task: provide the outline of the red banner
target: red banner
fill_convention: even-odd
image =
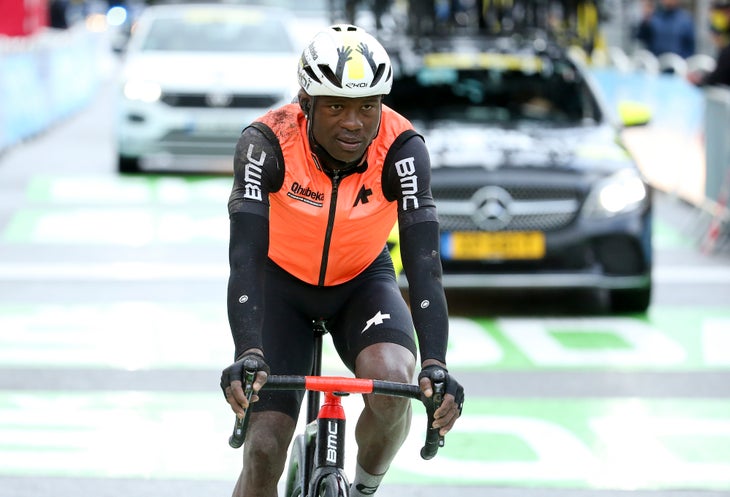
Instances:
[[[48,25],[48,0],[0,0],[0,35],[13,36],[28,36],[34,34],[42,28]]]

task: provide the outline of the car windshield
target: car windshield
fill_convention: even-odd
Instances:
[[[542,126],[558,126],[593,123],[601,120],[599,108],[588,87],[574,67],[566,61],[533,58],[530,64],[515,64],[489,58],[476,67],[470,62],[460,66],[458,56],[439,60],[448,61],[448,65],[425,59],[425,65],[412,74],[399,76],[394,82],[392,93],[385,102],[412,120],[429,121],[452,120],[464,123],[495,123],[501,125],[538,123]]]
[[[180,17],[159,18],[152,21],[146,36],[141,45],[142,51],[228,52],[248,52],[267,53],[290,52],[294,50],[291,40],[285,34],[285,26],[273,19],[265,18],[258,19],[248,15],[233,15],[229,12],[204,13],[200,12]]]

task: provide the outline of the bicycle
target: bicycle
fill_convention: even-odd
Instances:
[[[328,332],[323,321],[316,321],[314,325],[315,338],[314,359],[311,376],[289,375],[270,375],[263,389],[306,390],[306,423],[303,432],[295,436],[286,471],[285,497],[348,497],[350,488],[349,481],[344,469],[346,417],[341,398],[350,394],[381,394],[421,400],[426,408],[427,416],[426,438],[420,454],[423,459],[430,460],[445,443],[437,428],[432,428],[434,411],[440,406],[445,389],[445,375],[433,382],[433,396],[426,399],[417,385],[389,381],[335,376],[321,376],[322,336]],[[239,449],[245,441],[250,408],[242,419],[236,418],[232,434],[229,438],[229,446]],[[249,400],[253,394],[252,387],[255,371],[244,365],[244,391]],[[325,393],[325,402],[321,403],[321,393]]]

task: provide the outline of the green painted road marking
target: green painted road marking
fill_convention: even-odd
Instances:
[[[447,480],[454,483],[518,486],[574,487],[629,489],[688,488],[730,489],[730,400],[698,401],[619,399],[606,400],[584,399],[544,399],[524,400],[469,398],[463,416],[454,432],[447,437],[447,445],[438,458],[438,473],[414,458],[399,458],[394,465],[395,478],[415,477],[424,482],[438,483]],[[409,438],[408,453],[417,447],[418,439]]]
[[[518,370],[523,369],[567,369],[576,368],[592,370],[609,369],[641,370],[724,369],[730,367],[730,310],[717,308],[697,309],[675,309],[654,306],[645,317],[572,318],[508,318],[488,319],[450,318],[449,363],[461,369],[483,370],[488,369]]]
[[[474,371],[501,370],[579,369],[584,370],[704,370],[730,368],[730,311],[716,308],[694,309],[653,308],[645,318],[620,317],[604,318],[506,318],[490,319],[450,318],[449,362],[457,369]],[[0,304],[0,364],[6,367],[32,366],[118,368],[131,370],[168,368],[217,369],[230,358],[232,348],[224,301],[219,303],[178,305],[140,302],[124,302],[102,305]],[[326,368],[342,369],[330,344],[327,340]]]
[[[136,302],[122,302],[101,305],[14,305],[0,304],[0,368],[47,367],[72,367],[133,370],[162,369],[221,369],[233,358],[233,347],[224,300],[216,304],[188,304],[181,306]],[[330,340],[325,340],[325,355],[322,365],[329,371],[345,371]]]
[[[228,240],[228,217],[226,205],[227,195],[219,206],[208,203],[197,205],[193,202],[185,202],[173,208],[169,203],[115,207],[115,202],[105,202],[103,207],[81,207],[72,205],[48,207],[24,207],[17,210],[2,234],[0,240],[10,243],[30,243],[103,244],[138,245],[150,243],[187,243],[191,242],[224,243]],[[656,241],[655,248],[669,248],[681,245],[681,235],[672,237],[664,236]],[[671,229],[665,226],[664,231]]]
[[[663,249],[682,248],[689,248],[697,246],[696,239],[684,233],[677,227],[656,218],[655,216],[652,227],[652,242],[655,248]]]
[[[135,392],[64,394],[49,392],[9,393],[4,391],[0,396],[0,475],[25,475],[164,478],[169,477],[201,478],[234,476],[238,471],[240,454],[227,447],[226,441],[233,423],[232,414],[228,417],[221,395],[195,394],[139,393]]]
[[[60,176],[33,177],[26,193],[31,206],[19,208],[0,239],[12,243],[56,243],[140,245],[155,242],[161,243],[216,242],[227,241],[228,231],[227,210],[226,206],[232,185],[232,177],[168,177],[162,176],[118,177]],[[693,243],[676,228],[659,220],[654,221],[654,244],[658,248],[688,247]]]
[[[140,302],[123,302],[104,305],[16,305],[0,304],[0,368],[16,367],[105,368],[136,370],[181,368],[186,369],[219,369],[229,363],[233,353],[233,345],[224,302],[222,298],[218,304],[188,304],[181,306]],[[327,353],[323,365],[328,370],[344,370],[328,339],[325,343]]]
[[[0,240],[12,243],[112,244],[124,246],[137,246],[153,243],[226,243],[228,235],[227,203],[233,178],[223,177],[198,177],[183,178],[150,176],[132,177],[106,177],[46,176],[33,178],[28,187],[27,194],[29,206],[19,208],[2,234]]]
[[[19,209],[5,229],[0,240],[9,243],[59,244],[92,245],[142,246],[154,243],[167,244],[189,244],[193,243],[224,244],[228,242],[229,222],[226,208],[199,207],[188,205],[185,209],[175,208],[145,208],[139,207],[117,208],[85,208],[69,207],[49,209],[29,208]]]
[[[35,176],[30,182],[27,191],[27,199],[33,203],[79,205],[87,204],[100,205],[141,205],[156,204],[160,205],[203,204],[219,205],[225,209],[232,185],[232,177],[172,177],[151,175],[130,177],[100,176],[86,176]]]
[[[423,408],[416,406],[412,431],[387,477],[386,483],[487,485],[643,489],[670,488],[730,489],[730,400],[707,400],[569,399],[492,399],[470,397],[464,415],[436,459],[424,463],[418,454],[422,441]],[[0,391],[0,475],[210,479],[236,481],[241,453],[226,446],[233,420],[218,391],[208,394],[128,392],[97,393],[17,392]],[[352,474],[354,463],[354,422],[362,404],[355,395],[344,400],[349,426],[346,442],[348,452],[346,469]]]
[[[36,366],[42,364],[50,367],[115,368],[128,370],[177,367],[198,368],[218,367],[232,357],[232,346],[224,302],[219,305],[199,305],[180,307],[134,302],[107,305],[90,306],[22,305],[0,305],[0,364],[6,367]]]

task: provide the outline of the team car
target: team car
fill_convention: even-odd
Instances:
[[[278,9],[245,5],[221,4],[162,4],[148,7],[141,14],[125,51],[118,98],[117,141],[118,170],[123,173],[138,172],[232,173],[232,160],[236,142],[244,126],[267,110],[291,101],[296,93],[296,80],[291,74],[301,52],[291,29],[289,12]]]
[[[652,282],[652,204],[650,188],[621,140],[619,113],[608,107],[586,68],[566,50],[539,38],[507,39],[484,37],[461,40],[453,37],[441,44],[431,39],[425,49],[393,49],[396,72],[393,89],[384,102],[406,116],[423,135],[432,157],[431,185],[440,218],[443,279],[446,289],[487,289],[492,288],[529,289],[596,289],[607,292],[612,312],[643,312],[650,306]],[[631,124],[647,124],[635,115]]]

